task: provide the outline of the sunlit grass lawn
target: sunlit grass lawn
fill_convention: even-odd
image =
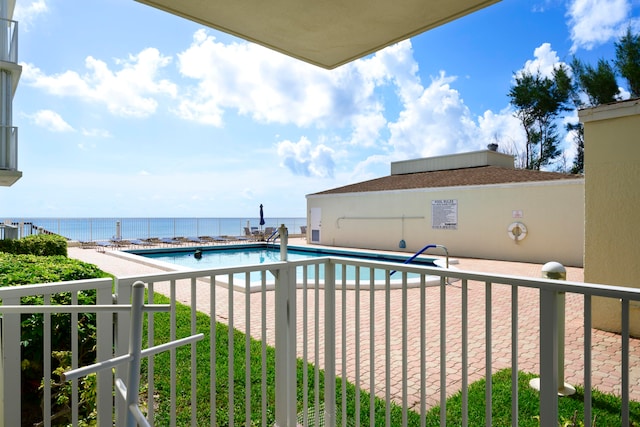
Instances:
[[[261,425],[264,414],[268,426],[275,424],[275,348],[266,347],[266,392],[267,412],[262,414],[262,347],[260,342],[252,339],[250,343],[250,425]],[[197,425],[209,425],[211,417],[210,391],[210,317],[204,314],[196,313],[197,331],[204,334],[205,338],[197,344]],[[228,350],[228,327],[217,322],[216,329],[217,354],[216,359],[216,426],[229,425]],[[233,386],[234,394],[233,417],[236,425],[245,425],[245,389],[245,335],[235,330],[233,335],[234,377]],[[190,373],[190,345],[177,349],[177,391],[176,402],[178,425],[187,425],[190,415],[191,396]],[[165,352],[155,358],[156,410],[156,425],[168,425],[170,406],[170,373],[169,353]],[[493,395],[493,426],[511,426],[511,384],[510,369],[495,373],[492,379]],[[519,426],[539,426],[539,395],[528,384],[533,374],[519,373]],[[594,391],[592,404],[597,426],[620,426],[620,398]],[[485,379],[469,385],[469,426],[485,425]],[[348,426],[370,425],[369,414],[370,395],[360,390],[360,422],[355,421],[355,410],[356,390],[354,385],[348,383],[346,407]],[[576,414],[579,421],[583,418],[583,389],[577,386],[577,394],[559,400],[559,423],[571,420]],[[319,389],[318,402],[323,403],[324,376],[322,371],[315,372],[314,366],[309,365],[307,370],[309,391],[308,404],[311,409],[315,405],[314,387],[317,374]],[[447,400],[447,425],[461,425],[461,394],[458,393]],[[177,303],[177,337],[190,335],[190,308]],[[155,314],[155,335],[157,344],[169,341],[169,314]],[[375,398],[375,426],[385,426],[385,401]],[[426,413],[426,426],[440,426],[439,407],[434,407]],[[392,403],[390,412],[391,426],[402,425],[402,408]],[[303,363],[298,360],[298,403],[300,412],[302,408]],[[640,426],[640,404],[632,401],[631,408],[632,426]],[[420,426],[420,414],[408,411],[407,420],[409,426]],[[336,383],[337,407],[341,409],[341,379]],[[155,303],[168,303],[167,298],[156,296]],[[342,415],[338,414],[338,425],[342,425]],[[146,373],[140,384],[146,384]]]

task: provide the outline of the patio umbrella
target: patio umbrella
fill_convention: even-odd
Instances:
[[[262,230],[262,226],[265,225],[264,215],[263,210],[263,206],[261,203],[260,208],[260,219],[259,223]]]

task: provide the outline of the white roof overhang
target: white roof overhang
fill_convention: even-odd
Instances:
[[[500,0],[271,0],[137,0],[137,1],[264,46],[298,59],[329,69],[334,68],[421,33],[495,3]]]

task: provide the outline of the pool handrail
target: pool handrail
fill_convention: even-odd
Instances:
[[[275,240],[279,237],[279,230],[276,228],[274,232],[266,239],[266,242],[269,243],[271,238],[273,238],[273,242],[271,243],[275,243]]]
[[[403,264],[408,264],[410,263],[416,258],[420,255],[427,250],[431,248],[440,248],[444,250],[446,257],[446,268],[449,268],[449,256],[448,251],[446,247],[442,245],[432,244],[428,244],[421,249],[412,256],[406,260]],[[397,271],[395,270],[394,270],[390,272],[390,275],[392,275]]]

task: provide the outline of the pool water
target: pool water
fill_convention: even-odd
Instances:
[[[201,247],[158,249],[132,250],[127,252],[165,263],[169,263],[193,269],[211,269],[252,265],[276,262],[280,261],[280,248],[276,245],[250,245],[244,244],[213,247]],[[311,258],[334,256],[363,259],[370,259],[389,262],[404,263],[411,255],[402,256],[382,253],[345,251],[325,249],[295,247],[289,246],[286,257],[290,261],[296,261]],[[314,266],[308,266],[308,280],[314,280],[317,274],[319,280],[324,280],[324,267],[320,267],[316,273]],[[418,265],[435,266],[433,258],[417,257],[411,265]],[[356,277],[356,269],[353,265],[346,268],[346,281],[354,281]],[[360,282],[370,281],[370,268],[360,268]],[[377,268],[374,272],[374,281],[385,280],[385,270]],[[336,281],[342,280],[342,268],[336,268]],[[256,272],[251,275],[251,282],[260,280],[260,273]],[[298,268],[298,281],[302,279],[302,269]],[[268,272],[268,281],[273,281],[274,277]],[[196,256],[196,251],[200,252],[201,256]],[[398,274],[396,279],[400,279],[402,275]],[[410,274],[409,278],[419,276]]]

